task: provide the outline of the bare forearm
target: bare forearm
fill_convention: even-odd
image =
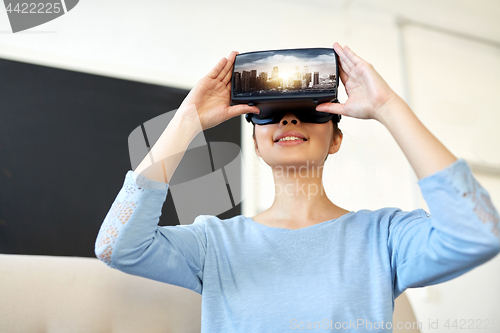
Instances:
[[[166,128],[160,137],[139,165],[134,171],[144,176],[149,179],[159,182],[169,183],[187,148],[196,135],[201,132],[201,125],[198,123],[183,121],[181,108],[179,109]]]
[[[396,96],[391,103],[387,103],[381,111],[378,119],[389,131],[395,139],[412,166],[418,178],[421,179],[445,168],[454,163],[457,159],[420,121],[414,113],[404,101],[400,98]]]

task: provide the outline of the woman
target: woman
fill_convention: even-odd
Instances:
[[[151,151],[154,160],[163,162],[151,165],[149,156],[133,171],[128,172],[123,186],[104,221],[96,242],[96,255],[111,267],[133,274],[184,287],[202,294],[202,332],[284,332],[299,329],[341,329],[355,331],[391,331],[394,300],[407,288],[431,285],[452,279],[489,260],[500,251],[499,216],[487,193],[475,179],[465,161],[454,156],[425,128],[402,99],[395,94],[373,68],[347,48],[335,43],[334,48],[340,58],[340,77],[349,96],[345,104],[326,103],[317,106],[317,110],[362,119],[375,119],[387,127],[407,157],[419,179],[418,183],[432,215],[421,209],[406,212],[392,207],[375,210],[348,211],[332,203],[324,193],[322,182],[322,166],[326,157],[339,151],[343,135],[334,123],[315,124],[302,122],[290,112],[276,124],[254,125],[255,152],[272,168],[277,191],[273,206],[251,218],[241,215],[223,221],[215,216],[198,216],[193,224],[163,227],[157,226],[170,179],[190,142],[198,133],[233,117],[250,112],[259,113],[258,108],[245,105],[230,106],[230,78],[236,51],[223,59],[192,89]],[[276,141],[283,135],[300,139],[286,143]]]

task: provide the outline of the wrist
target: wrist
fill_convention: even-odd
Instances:
[[[393,116],[395,112],[398,113],[403,112],[410,109],[404,100],[396,94],[394,94],[377,110],[375,120],[376,120],[385,125],[387,125],[390,120]]]
[[[187,107],[180,107],[176,112],[174,116],[171,121],[172,125],[173,126],[182,130],[183,133],[193,138],[200,133],[203,132],[202,126],[200,121],[199,116],[194,105]]]

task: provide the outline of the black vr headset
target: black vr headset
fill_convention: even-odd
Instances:
[[[245,117],[247,121],[260,125],[272,124],[280,122],[284,115],[292,111],[301,122],[320,123],[325,123],[331,120],[337,123],[341,120],[341,115],[318,111],[314,110],[318,104],[328,102],[338,103],[337,95],[339,80],[339,73],[337,56],[333,48],[303,48],[252,52],[237,54],[234,63],[231,82],[231,105],[238,104],[246,104],[258,107],[260,114],[247,113]]]

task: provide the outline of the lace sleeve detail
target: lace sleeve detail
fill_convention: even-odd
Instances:
[[[394,272],[394,290],[396,297],[407,288],[421,287],[444,282],[459,276],[491,259],[500,252],[499,223],[500,219],[488,193],[477,181],[465,160],[460,158],[447,167],[417,181],[430,210],[430,214],[421,209],[410,212],[397,212],[390,221],[389,241],[394,253],[391,260],[391,266]]]
[[[469,205],[476,215],[500,241],[500,217],[492,202],[489,194],[474,177],[473,174],[465,160],[459,159],[455,168],[449,168],[445,170],[449,173],[448,178],[451,182],[452,186],[459,195],[464,198]]]
[[[141,175],[136,174],[130,169],[126,175],[124,183],[121,189],[112,205],[101,226],[95,244],[95,253],[98,258],[112,268],[111,259],[113,249],[119,234],[122,229],[129,220],[133,214],[141,197],[146,190],[153,189],[159,189],[164,190],[167,188],[167,184],[153,181],[148,179]]]

